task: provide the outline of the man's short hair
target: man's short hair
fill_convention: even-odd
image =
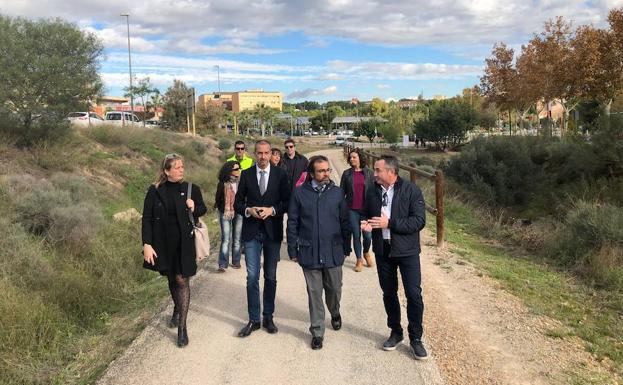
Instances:
[[[269,141],[262,139],[255,142],[255,150],[257,150],[257,146],[259,145],[263,145],[265,144],[269,145],[270,148],[271,144]]]
[[[293,139],[289,138],[284,141],[284,146],[288,144],[288,143],[292,143],[295,147],[296,145]]]
[[[394,172],[397,176],[399,172],[399,164],[398,160],[395,156],[391,155],[382,155],[380,159],[378,160],[384,160],[385,162],[385,167],[394,171]]]
[[[246,148],[245,142],[241,140],[237,140],[236,142],[235,140],[234,146],[241,145],[245,145]]]
[[[315,165],[316,163],[325,162],[329,162],[327,157],[322,155],[315,155],[317,156],[312,156],[309,160],[307,171],[310,175],[315,173]]]

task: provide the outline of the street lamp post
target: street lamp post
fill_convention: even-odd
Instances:
[[[216,68],[217,72],[217,81],[218,91],[220,95],[220,66],[218,65],[213,66]]]
[[[131,106],[131,112],[133,115],[134,111],[134,102],[132,85],[132,81],[133,75],[132,77],[131,55],[130,39],[129,18],[130,14],[122,14],[119,16],[126,17],[127,29],[128,51],[129,72],[130,82],[130,87],[129,92],[130,90]]]

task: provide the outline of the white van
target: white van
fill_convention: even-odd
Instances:
[[[137,116],[129,112],[119,111],[110,111],[106,113],[105,118],[106,123],[111,124],[124,126],[127,125],[139,125],[141,122]]]
[[[344,145],[345,141],[345,138],[341,136],[337,136],[339,137],[336,137],[335,141],[335,145],[339,145],[340,146]]]

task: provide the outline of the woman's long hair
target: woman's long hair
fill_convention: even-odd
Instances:
[[[234,166],[237,165],[240,167],[240,163],[234,160],[230,160],[225,163],[221,168],[218,174],[218,182],[216,191],[215,195],[215,199],[214,208],[218,208],[218,202],[224,201],[224,183],[230,181],[231,176]]]
[[[350,157],[352,153],[356,153],[358,155],[360,163],[360,168],[363,169],[367,166],[366,159],[362,154],[360,149],[359,148],[355,148],[351,150],[348,155],[348,162],[351,167],[353,167],[351,163],[350,162]]]
[[[163,183],[167,181],[167,176],[165,171],[170,171],[176,161],[183,161],[183,157],[181,155],[174,153],[170,154],[167,154],[164,158],[162,162],[155,181],[154,183],[155,187],[159,187]]]

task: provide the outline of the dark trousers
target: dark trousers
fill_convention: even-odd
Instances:
[[[385,242],[383,250],[383,256],[375,255],[376,259],[379,281],[383,294],[383,299],[384,305],[387,315],[387,326],[393,331],[402,335],[403,331],[401,324],[401,310],[398,295],[398,279],[397,272],[399,267],[407,301],[408,332],[410,340],[421,339],[423,332],[422,324],[424,307],[422,297],[420,261],[419,254],[407,257],[390,258],[391,246]]]

